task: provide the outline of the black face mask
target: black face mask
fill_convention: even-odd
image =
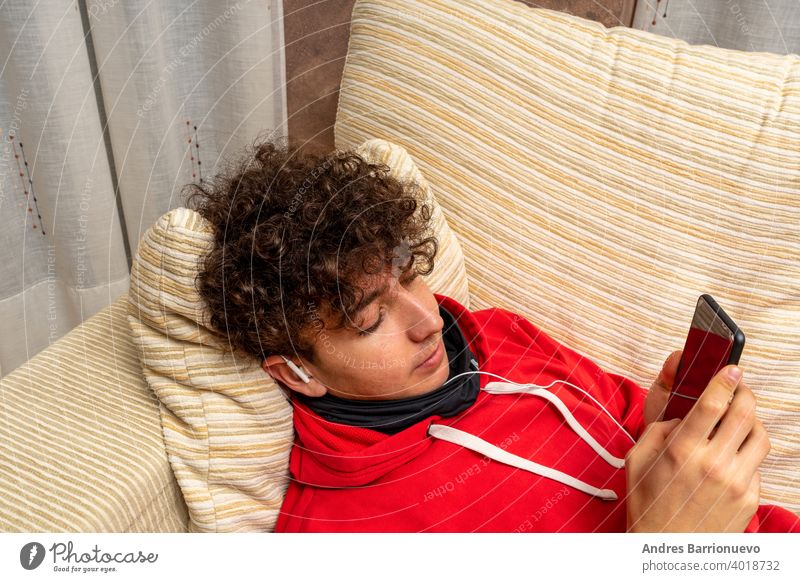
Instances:
[[[320,397],[311,397],[298,393],[294,395],[321,417],[329,421],[349,425],[369,428],[388,434],[394,434],[432,415],[454,416],[474,403],[480,390],[479,374],[473,373],[461,376],[426,394],[396,400],[357,400],[341,398],[327,393]],[[443,339],[449,362],[448,380],[459,374],[478,370],[477,361],[452,314],[440,305],[439,312],[444,321]]]

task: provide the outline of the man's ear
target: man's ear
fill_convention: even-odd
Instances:
[[[266,373],[276,381],[292,390],[306,395],[312,397],[318,397],[324,395],[327,391],[326,387],[309,374],[309,382],[307,383],[300,379],[296,373],[290,369],[281,355],[273,355],[266,358],[262,361],[262,367]],[[303,370],[307,370],[301,362],[298,366]]]

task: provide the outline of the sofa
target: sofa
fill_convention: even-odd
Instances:
[[[710,292],[748,335],[741,364],[758,401],[757,413],[771,436],[772,450],[762,466],[762,500],[800,512],[800,331],[800,122],[800,58],[699,46],[624,27],[606,29],[598,23],[547,9],[533,9],[512,0],[356,1],[335,126],[336,149],[349,149],[375,138],[402,145],[427,179],[463,251],[470,310],[499,306],[526,316],[555,338],[606,368],[648,388],[667,354],[682,347],[698,295]],[[227,531],[198,528],[165,442],[163,398],[144,377],[140,344],[134,342],[128,293],[2,379],[0,409],[0,532],[158,532]],[[249,524],[248,530],[270,531],[270,524]]]

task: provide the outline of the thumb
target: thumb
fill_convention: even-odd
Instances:
[[[682,355],[682,350],[678,350],[671,353],[666,359],[657,377],[653,382],[647,395],[644,407],[644,417],[646,424],[661,419],[666,408],[675,379],[679,362]]]
[[[681,350],[674,351],[667,357],[657,378],[653,384],[653,388],[657,388],[662,391],[669,393],[674,383],[678,367],[683,351]]]

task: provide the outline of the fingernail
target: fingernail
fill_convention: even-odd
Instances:
[[[734,366],[728,369],[728,375],[729,379],[735,382],[741,378],[742,374],[741,370],[738,366]]]

